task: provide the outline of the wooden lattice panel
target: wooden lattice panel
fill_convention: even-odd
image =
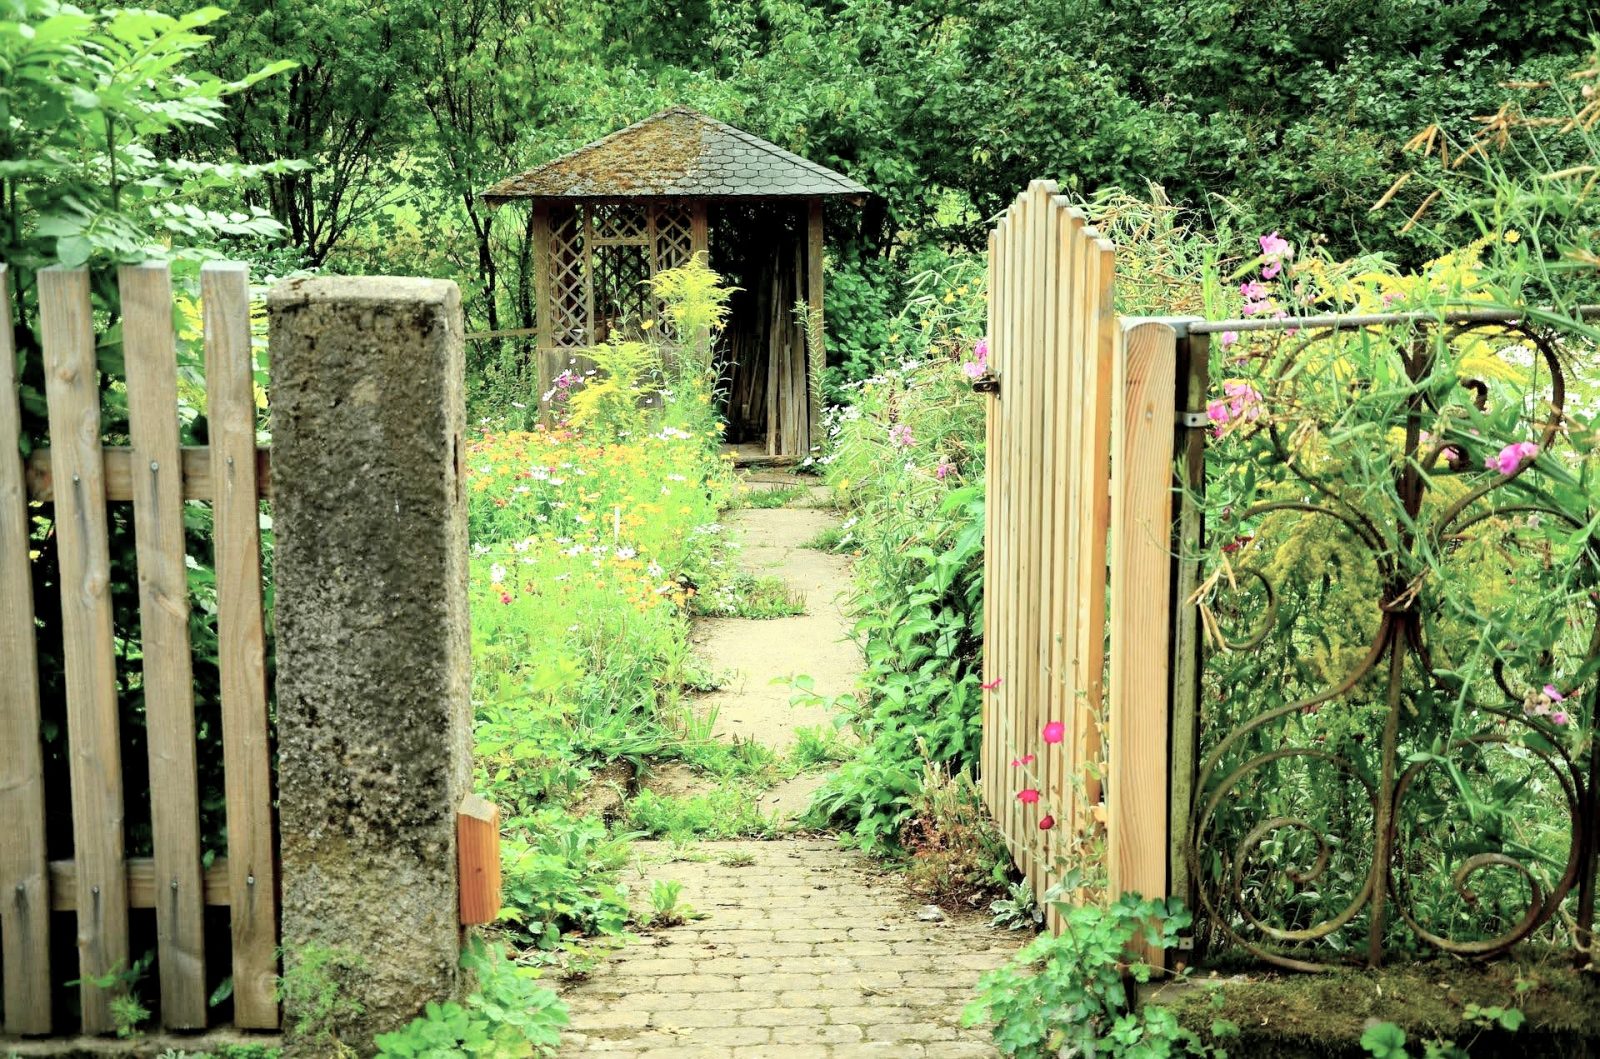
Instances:
[[[648,224],[646,208],[641,205],[623,203],[593,207],[592,213],[594,237],[597,243],[648,243]]]
[[[640,244],[598,244],[593,251],[594,277],[594,305],[596,338],[602,340],[619,331],[632,331],[647,318],[647,309],[653,312],[649,290],[649,261],[646,247]]]
[[[688,263],[692,256],[692,216],[690,208],[684,204],[668,204],[657,208],[655,219],[655,268],[658,272],[680,267]]]
[[[552,209],[550,217],[549,298],[552,317],[551,340],[556,346],[576,348],[588,345],[590,340],[587,301],[587,278],[584,262],[584,230],[582,214],[574,209]]]

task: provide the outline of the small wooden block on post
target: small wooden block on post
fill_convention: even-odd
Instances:
[[[468,794],[464,800],[458,814],[458,863],[460,898],[460,922],[464,925],[483,925],[494,921],[500,912],[502,899],[500,857],[500,813],[497,807],[477,794]]]

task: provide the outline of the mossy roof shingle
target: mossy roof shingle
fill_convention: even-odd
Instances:
[[[515,199],[667,197],[746,198],[838,196],[864,197],[869,189],[843,175],[690,108],[672,107],[547,163],[501,181],[481,194],[491,206]]]

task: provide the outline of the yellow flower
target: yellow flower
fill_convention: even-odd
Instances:
[[[654,328],[656,322],[652,319],[644,320],[641,325],[643,329],[648,330]]]
[[[1508,244],[1514,244],[1520,240],[1520,233],[1513,229],[1504,233],[1503,238],[1504,242]]]

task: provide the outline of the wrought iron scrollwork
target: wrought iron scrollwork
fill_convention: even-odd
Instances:
[[[1567,511],[1530,476],[1531,459],[1506,473],[1467,465],[1462,441],[1425,438],[1424,427],[1446,400],[1432,374],[1440,345],[1492,329],[1499,355],[1513,342],[1545,374],[1535,401],[1521,412],[1543,453],[1563,440],[1568,388],[1552,335],[1517,321],[1499,318],[1411,332],[1399,351],[1409,388],[1387,427],[1404,438],[1392,472],[1391,510],[1309,465],[1284,425],[1271,416],[1248,428],[1265,439],[1284,489],[1239,514],[1236,525],[1256,525],[1269,516],[1321,519],[1365,568],[1347,573],[1377,587],[1369,605],[1371,636],[1339,677],[1253,716],[1230,715],[1224,705],[1253,696],[1255,689],[1209,688],[1187,848],[1203,945],[1235,947],[1276,966],[1311,971],[1353,961],[1376,965],[1397,944],[1476,958],[1502,953],[1553,922],[1578,887],[1578,909],[1567,917],[1581,939],[1592,927],[1595,820],[1594,675],[1575,708],[1588,735],[1581,739],[1527,706],[1539,698],[1537,673],[1508,674],[1502,658],[1483,670],[1484,644],[1445,630],[1433,570],[1491,531],[1507,537],[1546,518],[1580,532],[1592,513]],[[1244,554],[1228,575],[1212,578],[1211,614],[1232,615],[1240,630],[1210,622],[1214,642],[1233,652],[1276,649],[1293,620],[1266,557]],[[1276,376],[1263,378],[1275,400],[1292,405],[1297,356],[1335,331],[1289,332],[1275,356]],[[1303,719],[1327,708],[1373,722],[1370,730],[1353,720],[1337,741],[1308,743]],[[1600,655],[1600,578],[1589,577],[1587,621],[1587,654],[1571,670]],[[1458,380],[1474,409],[1488,411],[1493,389],[1481,379]],[[1600,566],[1590,546],[1581,545],[1591,576]],[[1436,501],[1427,500],[1442,478],[1455,484]]]

